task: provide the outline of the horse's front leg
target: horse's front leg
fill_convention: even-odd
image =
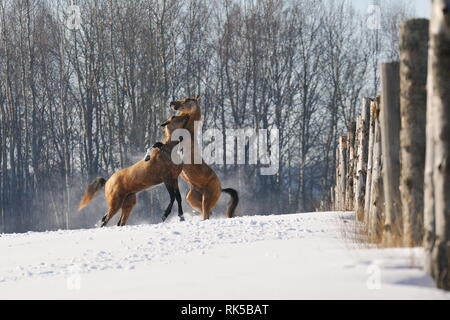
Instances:
[[[174,202],[176,197],[175,195],[175,191],[171,185],[166,183],[165,184],[170,196],[170,202],[162,218],[162,221],[165,222],[165,221],[171,213]]]
[[[177,186],[175,190],[175,196],[177,201],[178,209],[178,215],[181,222],[185,221],[182,205],[182,199],[181,194],[179,190],[178,185]]]

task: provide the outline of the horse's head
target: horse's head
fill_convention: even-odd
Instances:
[[[146,154],[144,158],[145,162],[147,162],[151,160],[151,153],[153,149],[163,149],[164,145],[164,144],[160,142],[156,142],[151,148],[148,148]]]
[[[173,116],[161,124],[162,127],[164,127],[166,137],[167,136],[171,136],[173,132],[177,129],[179,129],[184,128],[188,121],[190,117],[189,115],[183,115],[181,116]]]
[[[189,115],[184,115],[180,116],[173,116],[161,124],[162,127],[164,127],[165,133],[166,136],[171,137],[172,134],[175,130],[184,128],[186,124],[190,117]],[[160,142],[156,142],[152,147],[148,149],[144,159],[147,162],[151,160],[151,153],[153,149],[156,149],[163,150],[165,144],[164,144]],[[183,140],[183,137],[180,136],[177,143],[173,144],[175,145]],[[169,150],[174,146],[168,145]]]
[[[182,113],[191,114],[198,110],[199,106],[200,97],[198,94],[197,97],[193,98],[188,98],[171,102],[170,105],[171,108]]]

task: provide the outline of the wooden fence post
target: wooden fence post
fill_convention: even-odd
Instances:
[[[335,177],[334,196],[333,209],[334,211],[338,211],[340,210],[339,205],[339,193],[340,189],[339,185],[340,181],[340,173],[339,168],[340,170],[339,161],[339,140],[336,149],[336,164]]]
[[[352,207],[356,217],[359,222],[357,211],[356,204],[356,200],[357,188],[359,176],[358,172],[359,156],[358,152],[360,147],[360,139],[359,139],[361,131],[362,121],[362,116],[361,114],[357,116],[356,121],[355,139],[354,146],[354,156],[355,154],[354,162],[354,166],[353,187],[353,200]]]
[[[337,174],[338,179],[337,190],[336,201],[338,205],[338,210],[345,211],[346,187],[346,182],[347,154],[346,149],[347,151],[347,137],[342,135],[339,139],[339,146],[338,150],[339,152],[338,160],[338,176]]]
[[[352,211],[354,202],[354,188],[355,166],[355,157],[356,159],[355,150],[355,142],[356,122],[354,121],[347,125],[348,130],[347,135],[347,169],[346,173],[347,177],[346,182],[345,207],[345,211]]]
[[[330,206],[329,210],[334,211],[336,211],[335,204],[335,187],[331,187],[330,190]]]
[[[368,156],[367,170],[366,185],[366,192],[364,206],[364,222],[369,226],[369,218],[371,202],[372,179],[373,161],[374,138],[375,134],[376,116],[377,104],[375,100],[370,103],[370,112],[369,133]]]
[[[380,121],[383,159],[383,179],[385,203],[385,220],[383,241],[390,245],[396,245],[400,242],[402,233],[401,200],[399,187],[400,175],[400,152],[399,148],[400,142],[400,92],[399,69],[399,62],[381,63],[381,76],[382,88]]]
[[[400,175],[400,184],[403,224],[403,244],[410,247],[421,245],[423,238],[423,193],[425,157],[425,140],[426,106],[427,92],[426,94],[429,21],[425,19],[413,19],[402,23],[400,29],[400,88],[401,92],[400,99],[401,116],[400,149],[401,164]]]
[[[427,121],[426,128],[427,140],[426,153],[424,213],[425,217],[425,247],[427,255],[426,268],[435,280],[438,287],[443,289],[450,290],[450,71],[450,0],[434,0],[432,4],[432,16],[430,26],[430,42],[428,66],[427,97]]]
[[[383,189],[384,182],[383,177],[384,165],[382,156],[384,151],[382,146],[381,135],[381,130],[379,118],[380,110],[383,106],[378,101],[375,103],[374,118],[375,126],[373,138],[372,170],[370,202],[368,222],[368,231],[372,242],[377,243],[381,242],[383,233],[383,226],[385,218],[385,201]]]
[[[357,156],[356,175],[354,185],[355,194],[354,198],[354,208],[358,221],[364,221],[364,210],[366,190],[367,169],[369,144],[370,110],[371,100],[368,98],[364,98],[361,111],[361,115],[358,122],[357,137]]]

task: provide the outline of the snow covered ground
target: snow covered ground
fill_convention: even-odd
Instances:
[[[198,217],[188,217],[187,222],[181,223],[174,219],[164,224],[53,232],[0,235],[0,299],[28,298],[85,299],[266,299],[450,299],[450,294],[436,289],[432,281],[421,269],[423,261],[421,249],[372,249],[346,238],[353,222],[351,213],[328,212],[290,215],[241,217],[233,219],[215,219],[208,221],[199,221]]]

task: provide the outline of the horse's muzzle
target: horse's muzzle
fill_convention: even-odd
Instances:
[[[145,154],[144,161],[147,162],[151,160],[151,152],[152,148],[148,148],[150,149],[147,149],[146,156]]]
[[[170,108],[174,110],[178,110],[179,108],[179,103],[175,101],[174,101],[170,103]]]

